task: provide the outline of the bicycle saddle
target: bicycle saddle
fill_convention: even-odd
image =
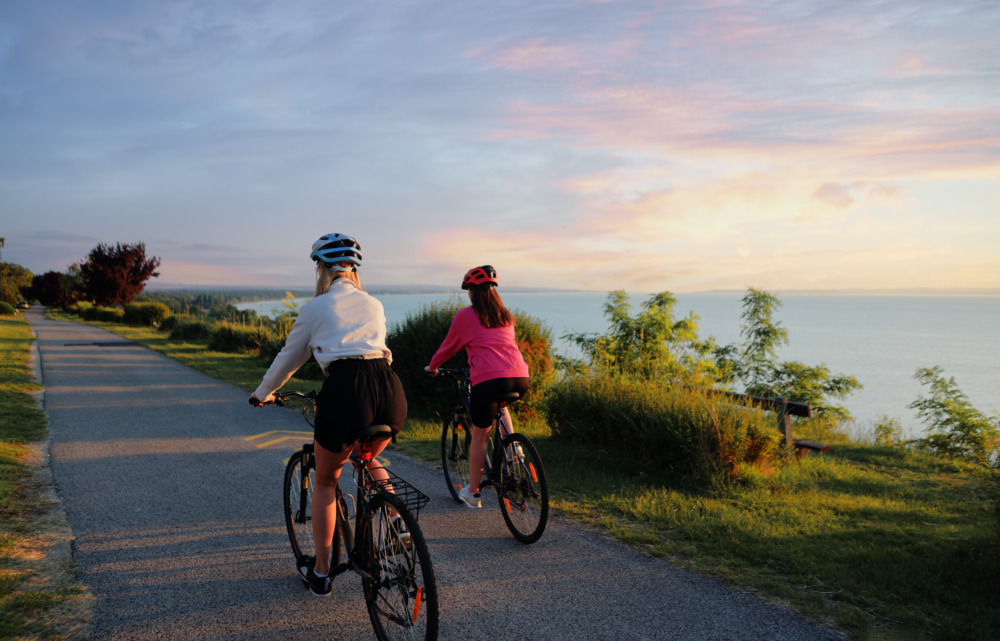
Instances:
[[[390,426],[386,425],[370,425],[362,430],[356,438],[360,441],[375,441],[393,437],[392,436],[392,430]]]

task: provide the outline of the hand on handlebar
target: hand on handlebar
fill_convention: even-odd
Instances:
[[[262,407],[265,405],[276,403],[276,399],[277,400],[273,394],[269,394],[264,400],[260,400],[253,396],[249,397],[249,404],[255,407]]]
[[[433,377],[438,375],[438,370],[436,369],[432,369],[428,366],[427,366],[423,369],[427,376]]]

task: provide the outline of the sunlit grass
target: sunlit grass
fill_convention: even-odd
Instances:
[[[56,551],[56,546],[67,533],[52,527],[44,516],[49,505],[33,476],[35,472],[32,443],[46,438],[47,421],[31,393],[41,389],[32,379],[27,360],[32,338],[29,324],[23,319],[0,317],[0,639],[61,639],[82,638],[87,611],[78,607],[87,598],[82,588],[73,579],[73,562]]]
[[[797,425],[797,436],[834,444],[833,450],[765,469],[741,468],[739,485],[712,487],[669,475],[654,461],[639,462],[625,443],[598,450],[553,437],[546,421],[517,422],[516,429],[532,437],[545,464],[554,507],[562,514],[643,551],[789,607],[811,619],[846,630],[855,638],[891,641],[917,639],[983,640],[1000,638],[1000,547],[980,468],[900,448],[885,448],[855,443],[822,421]],[[183,363],[249,391],[256,387],[268,364],[254,355],[209,352],[199,341],[172,343],[156,330],[100,324],[110,330],[147,345]],[[396,447],[439,467],[442,416],[412,410]],[[311,389],[321,384],[315,380],[293,380],[285,388]]]

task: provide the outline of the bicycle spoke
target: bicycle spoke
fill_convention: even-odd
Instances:
[[[390,519],[391,503],[381,498],[372,501],[371,521],[366,536],[367,565],[370,578],[363,581],[367,605],[376,636],[381,640],[419,640],[435,639],[437,635],[437,604],[435,584],[426,543],[412,514],[404,508],[400,513],[400,521],[404,522],[407,535],[400,537],[400,527]]]
[[[459,490],[469,484],[469,447],[471,440],[471,435],[466,418],[458,414],[453,414],[445,421],[442,433],[442,462],[444,469],[446,482],[450,492],[455,500],[459,501]]]
[[[514,537],[525,543],[532,543],[538,540],[544,530],[548,513],[548,492],[547,483],[541,461],[534,447],[527,438],[519,434],[513,434],[503,438],[504,454],[501,466],[500,483],[498,494],[504,519]]]
[[[311,518],[313,478],[312,469],[308,464],[307,454],[300,451],[295,453],[290,459],[286,468],[283,498],[286,526],[291,546],[297,562],[304,555],[315,554]]]

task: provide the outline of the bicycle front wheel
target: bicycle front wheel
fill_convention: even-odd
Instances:
[[[446,483],[451,494],[455,500],[460,502],[459,492],[462,487],[469,486],[469,449],[471,442],[471,432],[468,420],[464,415],[456,412],[451,414],[444,423],[441,440],[441,454]]]
[[[438,605],[435,579],[426,542],[415,517],[406,507],[382,497],[375,497],[369,505],[370,521],[365,522],[364,553],[367,576],[362,578],[366,604],[376,636],[381,641],[435,641],[438,634]],[[393,509],[397,510],[405,527],[403,535],[390,517]]]
[[[312,525],[312,496],[315,479],[315,469],[311,454],[301,450],[292,455],[287,464],[283,483],[283,504],[286,527],[293,553],[297,564],[305,557],[315,555],[315,549]],[[340,539],[341,519],[338,519],[333,539],[334,543],[331,555],[331,566],[339,565],[341,556]]]
[[[509,529],[516,539],[524,543],[533,543],[540,538],[546,525],[549,508],[548,487],[544,469],[537,451],[528,438],[517,433],[505,436],[502,441],[504,449],[501,459],[500,482],[498,497],[503,517]]]

